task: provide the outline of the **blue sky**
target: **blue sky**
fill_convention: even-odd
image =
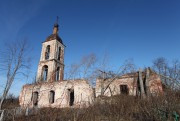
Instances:
[[[66,46],[65,55],[65,63],[66,67],[71,64],[80,60],[82,56],[94,53],[101,59],[107,52],[111,66],[117,69],[127,58],[133,58],[134,62],[138,67],[151,66],[153,59],[162,56],[168,59],[180,59],[179,53],[180,45],[180,0],[0,0],[0,46],[2,50],[4,48],[3,43],[24,39],[25,39],[29,42],[33,49],[31,54],[29,55],[33,57],[33,65],[31,69],[31,78],[29,79],[16,80],[11,91],[17,95],[23,84],[32,80],[31,79],[36,72],[41,50],[41,44],[52,32],[53,25],[56,20],[56,16],[59,16],[60,29],[59,34]],[[3,81],[4,77],[1,74],[0,81]]]

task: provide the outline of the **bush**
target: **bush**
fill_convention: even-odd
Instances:
[[[176,92],[169,91],[168,93],[167,91],[165,96],[151,97],[145,99],[141,99],[137,97],[132,96],[120,95],[109,97],[102,97],[96,98],[96,100],[94,104],[87,108],[78,109],[74,108],[65,108],[61,109],[51,108],[46,108],[40,109],[36,115],[24,116],[22,116],[15,120],[22,121],[158,121],[167,119],[168,121],[174,120],[173,117],[173,113],[175,110],[178,114],[180,111],[180,101],[179,92],[174,93]]]

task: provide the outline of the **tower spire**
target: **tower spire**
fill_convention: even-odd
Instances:
[[[59,17],[57,16],[56,22],[55,22],[53,30],[53,34],[58,34],[58,27],[59,27],[58,23]]]

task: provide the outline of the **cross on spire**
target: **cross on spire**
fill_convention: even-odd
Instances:
[[[58,26],[59,17],[57,15],[56,21],[54,25],[54,27],[58,27],[59,25]]]
[[[56,24],[58,24],[59,18],[57,15]]]

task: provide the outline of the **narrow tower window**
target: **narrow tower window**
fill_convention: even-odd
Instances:
[[[55,99],[55,92],[54,91],[50,91],[50,96],[49,101],[51,104],[54,103]]]
[[[59,75],[60,71],[60,68],[58,67],[56,71],[56,81],[60,80],[59,79],[59,77],[60,73]]]
[[[38,92],[33,92],[32,97],[33,105],[36,106],[38,105]]]
[[[49,59],[50,55],[50,46],[49,44],[46,48],[45,56],[45,60]]]
[[[43,67],[43,81],[46,81],[48,76],[48,66],[46,65],[44,66]]]
[[[59,47],[58,54],[58,60],[60,60],[61,52],[61,47]]]

